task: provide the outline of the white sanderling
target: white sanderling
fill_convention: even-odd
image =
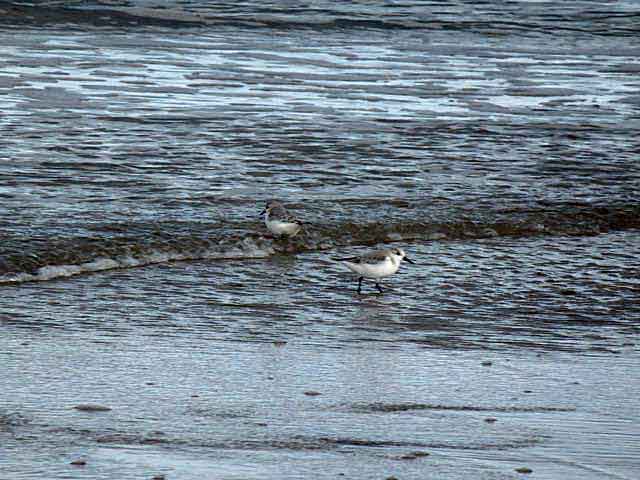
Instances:
[[[391,275],[397,272],[403,259],[412,264],[415,263],[408,258],[403,250],[399,248],[393,248],[368,253],[359,257],[337,258],[336,260],[341,261],[352,271],[360,275],[358,282],[358,292],[360,295],[363,278],[375,279],[375,285],[380,293],[384,293],[379,283],[380,279]]]
[[[293,237],[302,229],[302,222],[288,212],[280,201],[272,200],[267,202],[265,209],[260,214],[265,216],[265,226],[275,235],[280,236]]]

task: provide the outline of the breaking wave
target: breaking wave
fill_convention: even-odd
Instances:
[[[501,237],[529,237],[552,235],[592,236],[610,231],[640,228],[640,205],[619,205],[605,207],[599,206],[565,207],[561,209],[548,209],[514,210],[483,216],[482,220],[461,216],[449,222],[434,223],[415,218],[408,218],[403,221],[359,223],[351,222],[309,226],[307,230],[292,239],[274,239],[250,230],[248,226],[229,224],[224,227],[204,231],[196,225],[186,229],[197,233],[186,233],[183,225],[177,233],[173,225],[155,225],[153,231],[146,231],[138,226],[121,225],[116,228],[125,234],[105,237],[48,239],[44,241],[24,239],[17,240],[5,239],[0,256],[0,284],[42,281],[107,270],[139,267],[165,262],[210,259],[241,259],[262,258],[277,254],[293,254],[352,246],[365,246],[398,242],[406,243],[435,241],[466,240]]]
[[[638,33],[638,12],[621,8],[604,10],[575,8],[569,12],[564,4],[557,8],[519,8],[496,8],[489,4],[477,10],[479,20],[456,17],[455,13],[438,8],[438,4],[432,5],[416,2],[394,5],[365,4],[357,8],[348,8],[329,2],[320,4],[315,7],[274,2],[216,2],[212,4],[197,1],[183,2],[178,6],[156,6],[133,0],[33,0],[29,2],[6,2],[0,22],[14,24],[45,25],[74,24],[131,28],[145,25],[178,28],[207,26],[283,30],[309,29],[318,30],[334,29],[341,30],[452,30],[489,34],[497,32],[518,34],[529,33],[556,35],[568,32],[595,35],[626,35]]]

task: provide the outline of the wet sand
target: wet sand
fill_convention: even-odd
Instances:
[[[300,479],[636,479],[639,468],[639,424],[640,215],[638,151],[638,17],[635,2],[493,2],[444,5],[440,2],[288,2],[184,1],[177,7],[145,0],[37,2],[0,8],[0,200],[0,480],[31,479]],[[416,262],[384,282],[385,294],[356,295],[356,279],[330,258],[393,245],[404,248]],[[258,214],[269,198],[279,198],[309,225],[309,232],[289,242],[270,239]]]
[[[46,335],[11,339],[3,344],[9,381],[4,384],[13,394],[3,400],[3,410],[20,413],[2,427],[3,478],[36,478],[40,473],[50,478],[121,478],[148,479],[159,474],[181,479],[214,478],[389,478],[518,478],[517,468],[532,468],[536,478],[634,479],[640,455],[637,433],[640,364],[637,349],[627,345],[617,354],[596,353],[577,356],[550,352],[475,352],[412,347],[375,346],[332,349],[301,338],[280,346],[268,343],[222,343],[208,340],[204,331],[197,342],[158,337],[145,339],[144,346],[120,339],[95,343],[79,335]],[[72,406],[89,401],[110,406],[110,412],[79,412]],[[77,458],[86,459],[86,467],[68,465]]]
[[[522,478],[517,469],[531,469],[535,478],[632,479],[639,466],[640,448],[637,438],[640,391],[638,335],[636,233],[630,232],[588,238],[502,239],[407,246],[420,268],[407,267],[387,282],[386,295],[356,295],[354,279],[320,253],[269,259],[173,263],[3,288],[8,303],[2,315],[1,452],[3,478],[153,478],[156,474],[178,479],[347,478]],[[85,404],[105,405],[109,411],[84,411],[73,408]],[[28,308],[21,305],[20,296],[32,299]],[[80,458],[86,465],[69,465]]]

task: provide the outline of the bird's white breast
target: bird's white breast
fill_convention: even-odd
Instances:
[[[299,224],[291,222],[285,222],[280,220],[274,219],[269,219],[268,216],[265,220],[265,224],[270,231],[276,235],[285,235],[292,236],[298,233],[301,228]]]
[[[358,274],[367,278],[382,278],[396,273],[399,267],[399,262],[393,262],[388,256],[376,263],[354,263],[346,261],[344,263],[348,268]]]

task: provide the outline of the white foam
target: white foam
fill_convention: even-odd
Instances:
[[[207,259],[265,258],[276,252],[272,247],[260,247],[250,240],[244,239],[239,247],[235,246],[225,250],[209,250],[196,252],[174,252],[152,251],[145,255],[139,257],[125,256],[113,258],[103,257],[82,264],[50,265],[39,268],[34,274],[23,272],[0,276],[0,284],[29,282],[34,281],[44,281],[95,272],[124,268],[132,268],[172,261]]]

